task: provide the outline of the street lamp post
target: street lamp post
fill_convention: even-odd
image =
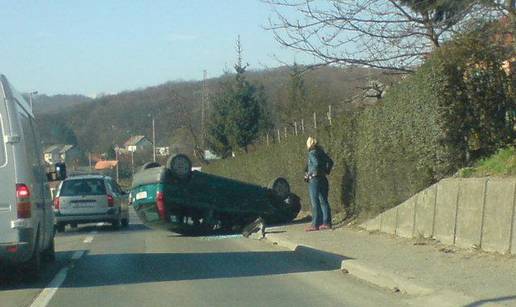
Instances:
[[[32,98],[33,100],[33,95],[37,95],[38,93],[38,91],[33,91],[29,93],[29,103],[32,110],[33,106],[33,103]]]

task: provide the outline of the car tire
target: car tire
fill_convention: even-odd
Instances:
[[[129,223],[129,219],[127,218],[125,218],[121,220],[121,226],[125,228],[128,227]]]
[[[72,229],[76,229],[78,226],[78,224],[76,223],[71,223],[70,226]]]
[[[291,193],[290,185],[286,179],[282,177],[277,177],[269,186],[269,188],[275,192],[282,200],[285,200]]]
[[[33,254],[30,259],[29,259],[25,265],[25,268],[27,272],[27,277],[30,279],[36,279],[40,276],[42,264],[41,258],[42,254],[40,250],[39,249],[39,230],[38,233],[36,237],[36,241],[35,241]]]
[[[56,228],[57,232],[61,233],[65,232],[65,224],[63,223],[58,223],[56,226]]]
[[[182,154],[179,154],[172,156],[168,159],[165,166],[169,169],[173,176],[178,178],[182,180],[188,179],[191,173],[192,165],[191,160],[186,155]]]
[[[43,253],[43,258],[48,261],[54,261],[55,259],[55,239],[53,236],[50,243],[50,245]]]

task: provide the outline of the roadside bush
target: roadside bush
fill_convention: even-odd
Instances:
[[[343,211],[350,215],[367,217],[397,205],[424,188],[504,146],[514,142],[514,118],[515,102],[511,92],[511,76],[504,73],[500,65],[508,56],[506,50],[478,33],[470,33],[435,52],[432,56],[417,72],[390,89],[385,97],[373,106],[340,114],[331,127],[321,127],[316,134],[336,163],[330,179],[330,201],[334,211]],[[284,176],[290,180],[293,190],[304,200],[303,209],[308,210],[309,204],[306,185],[303,181],[303,170],[306,162],[305,135],[282,140],[280,144],[257,146],[256,152],[216,162],[205,167],[206,171],[264,185],[277,176]]]

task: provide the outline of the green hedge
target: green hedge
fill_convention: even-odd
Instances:
[[[490,45],[479,36],[468,36],[441,49],[416,72],[389,90],[386,96],[374,106],[359,110],[348,111],[332,122],[333,126],[320,128],[315,134],[337,163],[330,178],[330,202],[334,211],[367,217],[397,205],[431,184],[455,172],[476,158],[480,158],[514,141],[514,96],[511,96],[510,78],[504,74],[498,65],[506,55],[496,46]],[[306,161],[305,142],[307,135],[284,138],[281,144],[259,145],[254,152],[209,164],[204,169],[209,172],[265,185],[277,176],[283,176],[290,180],[293,191],[302,197],[304,210],[309,210],[307,187],[303,180],[303,172]]]

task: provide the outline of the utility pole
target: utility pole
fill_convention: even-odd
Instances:
[[[89,171],[91,174],[92,170],[92,161],[91,152],[88,153],[89,165]]]
[[[119,148],[116,144],[115,148],[116,160],[117,161],[116,168],[116,179],[118,183],[119,181]]]
[[[153,143],[153,162],[156,162],[156,141],[155,124],[155,119],[153,115],[152,118],[152,125]]]
[[[131,162],[132,174],[134,177],[134,151],[131,151]]]
[[[201,112],[201,145],[204,151],[205,145],[205,124],[206,118],[207,98],[207,86],[206,82],[207,78],[207,70],[203,70],[203,82],[202,91]]]

